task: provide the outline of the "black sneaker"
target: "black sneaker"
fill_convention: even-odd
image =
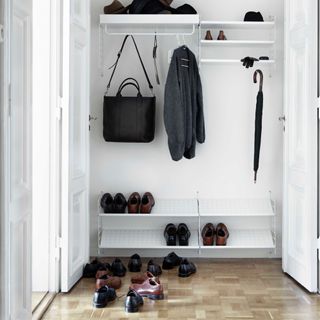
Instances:
[[[133,313],[138,312],[140,307],[143,306],[143,300],[142,296],[138,294],[135,290],[129,290],[129,293],[128,291],[127,296],[125,302],[125,311],[129,313]]]
[[[189,239],[191,235],[191,234],[186,224],[182,223],[178,225],[177,233],[179,242],[179,246],[188,246],[189,244]]]
[[[103,264],[96,259],[90,263],[85,265],[84,269],[83,270],[83,277],[86,278],[95,278],[96,274],[99,269],[100,268],[104,267],[104,264]]]
[[[176,242],[177,230],[176,226],[174,224],[170,223],[169,225],[168,223],[164,231],[164,235],[166,242],[167,246],[176,246]]]
[[[123,277],[125,276],[127,270],[126,268],[123,264],[119,258],[116,258],[113,262],[111,266],[111,270],[114,276]]]
[[[176,266],[179,266],[182,260],[182,258],[178,256],[173,252],[172,252],[166,256],[163,261],[162,268],[162,269],[167,270],[172,269]]]
[[[94,293],[93,300],[93,306],[97,308],[103,308],[107,306],[108,302],[113,301],[116,299],[116,293],[114,289],[107,286],[104,286],[102,287]]]
[[[104,211],[104,213],[114,213],[114,200],[111,194],[109,193],[105,193],[102,197],[100,201],[100,204]]]
[[[179,267],[179,269],[178,273],[179,277],[188,277],[193,274],[196,273],[196,265],[195,267],[194,263],[190,262],[186,259],[183,259]]]
[[[140,272],[141,270],[142,264],[140,256],[137,254],[133,254],[130,259],[128,264],[128,268],[130,272]]]
[[[153,260],[151,260],[148,262],[147,271],[148,271],[154,275],[155,276],[160,276],[162,274],[162,270],[160,266],[160,265],[154,263]]]
[[[125,213],[126,208],[127,204],[127,203],[126,199],[122,193],[119,193],[115,195],[114,200],[114,213]]]

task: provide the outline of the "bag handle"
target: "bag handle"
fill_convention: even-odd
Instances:
[[[115,63],[111,68],[113,67],[113,69],[109,82],[107,86],[107,89],[105,93],[106,96],[111,85],[112,80],[114,76],[118,63],[125,45],[128,38],[129,37],[131,37],[135,47],[137,53],[141,64],[148,83],[152,95],[154,95],[153,91],[153,87],[151,83],[144,65],[139,51],[135,40],[133,36],[131,35],[126,35],[124,39],[120,49],[117,55],[117,59]]]
[[[135,87],[137,89],[138,93],[137,97],[138,96],[141,96],[140,90],[138,86],[134,83],[133,82],[129,82],[125,84],[121,87],[119,89],[117,93],[117,96],[121,96],[121,93],[123,89],[127,86],[131,85]]]
[[[126,78],[120,85],[118,91],[118,92],[121,91],[120,89],[126,82],[130,80],[130,81],[134,81],[138,88],[139,88],[139,93],[140,91],[140,86],[137,80],[133,78]]]

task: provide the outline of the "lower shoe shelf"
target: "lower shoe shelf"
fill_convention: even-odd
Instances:
[[[272,233],[270,230],[229,230],[230,235],[227,242],[227,246],[205,246],[201,245],[201,249],[213,250],[234,249],[270,249],[275,248],[275,244],[273,240]]]
[[[275,245],[271,230],[229,230],[230,234],[229,238],[227,242],[227,246],[207,246],[199,245],[199,235],[197,230],[191,230],[191,236],[189,240],[189,246],[178,246],[167,246],[163,234],[163,230],[102,230],[99,245],[99,249],[163,249],[182,250],[180,249],[188,250],[192,249],[217,250],[240,249],[274,249]]]
[[[199,245],[198,241],[199,237],[197,230],[191,230],[191,236],[189,240],[189,246],[178,246],[178,241],[176,246],[167,246],[163,234],[163,230],[102,230],[99,245],[99,249],[132,249],[136,248],[143,249],[166,249],[170,248],[175,249],[199,249]]]

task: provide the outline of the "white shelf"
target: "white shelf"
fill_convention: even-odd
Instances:
[[[237,217],[258,216],[268,216],[273,217],[275,214],[273,210],[272,204],[269,199],[199,199],[199,208],[200,216],[204,217],[206,216],[215,217],[213,216],[222,217],[226,217],[233,216]]]
[[[233,45],[274,45],[275,43],[275,41],[263,40],[201,40],[201,44],[206,45],[218,46]]]
[[[229,230],[230,235],[227,242],[227,246],[205,246],[201,245],[201,249],[212,250],[238,249],[274,249],[275,245],[273,241],[272,234],[270,230]]]
[[[241,59],[237,60],[238,59],[202,59],[201,58],[200,63],[207,64],[237,64],[242,65]],[[254,63],[254,65],[270,65],[275,63],[275,60],[262,60]]]
[[[149,14],[101,14],[100,17],[100,24],[117,25],[167,25],[165,26],[172,25],[199,25],[199,15],[195,14],[185,15],[179,15],[153,14],[155,15]]]
[[[264,29],[269,29],[274,28],[275,24],[275,21],[255,22],[234,21],[201,21],[200,23],[201,27],[211,27],[219,29],[251,29],[259,29],[257,28]]]
[[[126,213],[122,214],[114,214],[112,213],[108,214],[100,213],[99,216],[102,217],[119,217],[128,219],[129,218],[141,218],[141,217],[145,218],[166,217],[198,217],[198,205],[196,199],[155,199],[155,204],[150,214],[130,214]]]
[[[173,249],[177,250],[184,249],[184,250],[191,249],[199,249],[198,238],[198,230],[191,230],[191,236],[189,240],[189,246],[167,246],[165,240],[163,233],[163,230],[102,230],[100,243],[99,244],[99,249],[166,249]]]

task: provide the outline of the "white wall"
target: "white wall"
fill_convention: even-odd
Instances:
[[[282,115],[283,35],[283,1],[275,0],[235,0],[215,1],[205,0],[197,1],[193,0],[187,1],[199,11],[202,20],[242,20],[245,12],[252,10],[261,11],[266,20],[270,14],[277,17],[277,63],[275,68],[262,68],[265,72],[264,92],[265,96],[261,158],[257,184],[253,184],[253,153],[255,102],[258,86],[253,84],[252,79],[254,69],[246,70],[240,66],[227,66],[203,65],[201,69],[204,97],[207,143],[197,146],[197,157],[192,160],[172,161],[169,154],[163,120],[163,88],[168,67],[168,50],[179,46],[175,37],[158,37],[162,87],[156,86],[154,78],[152,54],[153,37],[135,37],[139,46],[149,74],[156,88],[157,103],[156,138],[152,144],[123,144],[105,143],[102,133],[103,96],[110,73],[107,67],[113,65],[123,37],[105,37],[104,76],[102,78],[98,63],[99,59],[98,22],[106,1],[99,0],[92,2],[91,13],[92,34],[91,39],[91,115],[98,117],[98,121],[92,123],[90,136],[91,186],[90,202],[91,206],[91,254],[95,255],[97,251],[97,197],[101,191],[114,193],[122,192],[127,196],[134,191],[142,192],[151,191],[156,198],[195,197],[197,190],[202,197],[226,198],[231,197],[242,198],[269,197],[268,191],[272,191],[272,196],[278,203],[278,230],[281,231],[282,167],[282,127],[277,118]],[[112,87],[114,94],[123,78],[135,76],[144,87],[143,94],[149,94],[138,60],[131,44],[126,49],[121,59]],[[173,7],[182,4],[186,1],[173,1]],[[232,48],[226,47],[226,55],[231,54]],[[198,48],[190,44],[191,49],[196,53]],[[196,43],[196,35],[189,43]]]

